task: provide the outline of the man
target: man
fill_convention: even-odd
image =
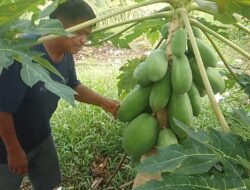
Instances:
[[[8,69],[4,69],[0,76],[0,190],[16,190],[20,187],[24,174],[27,174],[35,190],[51,190],[60,184],[61,178],[57,155],[51,133],[49,121],[57,106],[59,97],[47,90],[41,81],[36,84],[31,88],[26,85],[20,77],[21,64],[14,62]],[[115,117],[119,104],[117,101],[105,98],[84,86],[77,80],[72,54],[77,53],[84,43],[87,35],[91,32],[91,26],[76,33],[75,37],[61,37],[36,46],[31,49],[45,53],[44,57],[63,75],[67,85],[74,89],[78,93],[75,97],[76,100],[101,107],[104,110],[111,113]],[[60,4],[56,10],[50,16],[50,18],[59,19],[65,28],[73,26],[91,19],[95,18],[95,14],[88,4],[81,0],[66,0],[64,3]],[[62,82],[61,78],[50,72],[52,78],[57,81]]]

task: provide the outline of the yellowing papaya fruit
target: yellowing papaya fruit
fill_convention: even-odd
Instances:
[[[157,137],[159,129],[158,124],[156,119],[150,115],[146,113],[143,113],[130,122],[124,132],[123,141],[123,147],[124,149],[131,158],[132,161],[135,162],[139,161],[142,154],[143,154],[150,150],[156,145],[157,141]]]
[[[186,31],[182,28],[177,29],[174,33],[171,39],[171,46],[172,54],[176,56],[182,56],[185,52],[187,44],[187,35]]]
[[[195,84],[193,82],[192,86],[188,92],[188,94],[191,104],[193,112],[193,114],[194,116],[198,116],[200,113],[202,109],[201,98],[198,90]]]
[[[135,79],[136,79],[139,85],[140,84],[142,86],[146,86],[150,84],[151,82],[147,77],[147,71],[146,66],[147,62],[143,61],[145,62],[141,62],[135,69],[133,73],[134,80]]]
[[[149,104],[151,108],[154,112],[158,111],[164,108],[167,104],[169,100],[169,98],[171,94],[171,82],[170,73],[168,70],[167,72],[164,77],[164,78],[159,81],[154,83],[151,91],[149,100]]]
[[[217,93],[223,93],[225,90],[225,82],[223,78],[218,72],[215,68],[208,67],[207,69],[206,67],[206,71],[209,81],[214,93],[216,94]]]
[[[146,60],[147,64],[147,76],[150,81],[154,82],[158,81],[162,79],[166,73],[168,66],[168,61],[167,56],[164,50],[158,48],[151,51],[150,55],[148,56]]]
[[[193,113],[192,108],[189,97],[188,97],[187,93],[183,94],[177,94],[173,92],[169,103],[168,110],[169,123],[171,128],[180,139],[184,139],[187,135],[186,132],[176,126],[173,119],[174,118],[182,122],[183,123],[188,126],[192,126]]]
[[[123,122],[130,121],[133,119],[145,110],[149,105],[149,98],[152,86],[142,87],[139,85],[137,85],[122,101],[118,110],[117,116],[120,121],[125,121]]]
[[[191,88],[192,84],[192,71],[190,67],[189,62],[186,56],[183,54],[182,56],[178,57],[175,56],[173,59],[172,65],[171,76],[171,81],[172,87],[175,92],[179,94],[183,94],[185,93]]]
[[[169,128],[165,128],[161,129],[159,133],[157,142],[157,146],[162,147],[162,148],[170,146],[172,144],[178,144],[178,141],[176,136],[173,131]]]

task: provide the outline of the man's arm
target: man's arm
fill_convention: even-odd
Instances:
[[[8,166],[11,172],[18,174],[23,174],[27,173],[28,169],[27,164],[27,158],[25,153],[21,147],[21,146],[17,138],[13,122],[12,114],[3,112],[0,112],[0,136],[5,145],[7,152],[7,154]]]
[[[115,118],[116,116],[117,110],[119,106],[119,102],[118,101],[106,98],[98,94],[89,88],[85,86],[80,84],[81,85],[76,86],[76,88],[74,90],[79,94],[75,95],[75,97],[76,100],[82,102],[98,106],[102,108],[104,110],[111,113]]]

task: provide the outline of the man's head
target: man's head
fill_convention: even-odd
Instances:
[[[64,27],[64,28],[68,28],[95,18],[96,16],[93,10],[87,3],[82,0],[66,0],[62,3],[50,14],[50,19],[57,19],[61,21]],[[59,43],[63,50],[71,53],[75,53],[79,50],[86,40],[87,35],[91,32],[92,28],[93,27],[88,27],[76,32],[76,37],[66,38],[61,38],[56,41]]]

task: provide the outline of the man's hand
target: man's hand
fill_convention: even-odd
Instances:
[[[27,173],[28,171],[28,163],[26,154],[23,150],[22,148],[18,148],[18,149],[11,151],[8,152],[7,157],[9,170],[14,173],[19,175],[23,175]]]
[[[101,106],[104,111],[109,112],[113,115],[114,118],[118,117],[117,116],[117,112],[120,105],[119,101],[110,99],[106,99],[103,101]]]
[[[3,141],[5,145],[7,152],[7,156],[8,166],[10,171],[16,174],[20,174],[21,175],[27,173],[28,169],[27,157],[20,144],[16,135],[12,115],[11,113],[1,112],[0,113],[0,137]]]

